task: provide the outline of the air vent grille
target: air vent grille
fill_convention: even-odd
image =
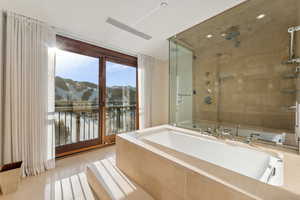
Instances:
[[[118,28],[135,35],[146,40],[150,40],[152,37],[133,28],[117,20],[110,17],[106,20],[107,23],[112,25]]]

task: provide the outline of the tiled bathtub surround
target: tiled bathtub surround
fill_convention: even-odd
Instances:
[[[204,161],[156,144],[147,142],[137,138],[129,134],[122,134],[117,137],[117,143],[116,158],[117,166],[131,179],[140,185],[151,195],[158,200],[195,200],[201,199],[220,200],[218,199],[227,200],[269,199],[276,200],[289,199],[291,200],[300,198],[300,196],[293,193],[291,188],[287,188],[287,185],[292,185],[293,181],[285,178],[284,186],[280,187],[271,186],[258,181],[225,169]]]

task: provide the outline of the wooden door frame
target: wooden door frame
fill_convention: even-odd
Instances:
[[[115,51],[97,46],[73,39],[59,35],[56,36],[57,45],[58,49],[59,49],[87,56],[94,57],[99,59],[99,122],[99,138],[91,140],[78,142],[76,143],[63,145],[63,146],[56,147],[56,155],[57,157],[66,155],[73,152],[79,152],[94,147],[98,147],[105,146],[110,143],[114,143],[116,137],[114,136],[105,137],[105,133],[106,117],[105,119],[106,111],[105,101],[106,97],[106,62],[108,61],[129,66],[136,68],[136,96],[137,100],[136,107],[136,129],[140,128],[139,127],[139,110],[138,77],[138,73],[137,58],[133,56],[128,55]]]
[[[101,88],[101,99],[103,106],[101,106],[102,119],[101,120],[101,136],[102,144],[104,144],[109,143],[106,138],[105,136],[106,124],[106,57],[104,57],[106,56],[102,57],[100,70],[101,70],[102,77]]]

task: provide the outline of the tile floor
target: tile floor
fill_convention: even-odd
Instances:
[[[76,200],[96,200],[87,182],[86,177],[84,172],[87,164],[92,162],[106,158],[113,157],[115,154],[115,145],[107,147],[82,153],[73,155],[62,159],[57,160],[56,164],[56,168],[48,171],[38,176],[22,179],[21,183],[17,192],[9,195],[4,196],[0,196],[0,200]]]

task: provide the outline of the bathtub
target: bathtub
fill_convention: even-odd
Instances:
[[[140,138],[155,143],[188,155],[208,162],[221,167],[269,184],[276,185],[283,185],[283,161],[279,157],[275,157],[263,152],[229,143],[222,142],[191,134],[181,131],[166,128],[156,130],[149,133],[144,133],[138,137]]]
[[[280,200],[285,199],[294,200],[298,200],[299,196],[292,193],[284,189],[284,158],[281,154],[262,148],[253,146],[235,141],[217,139],[211,136],[204,135],[196,131],[181,128],[167,125],[116,135],[116,159],[117,167],[127,176],[133,181],[139,185],[153,197],[158,200],[172,199],[173,200],[181,200],[185,199],[194,200],[202,199],[219,200],[219,199],[226,200],[241,199],[245,200],[264,199]]]

